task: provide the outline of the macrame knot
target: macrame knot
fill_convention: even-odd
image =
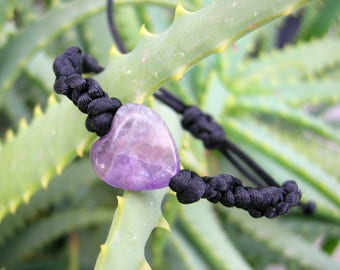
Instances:
[[[257,188],[248,187],[244,187],[239,179],[233,176],[227,174],[223,174],[213,177],[202,177],[191,171],[187,170],[183,170],[170,179],[169,187],[178,194],[176,195],[179,202],[187,204],[195,202],[202,198],[206,198],[211,202],[215,203],[219,202],[226,207],[236,207],[246,210],[253,217],[258,218],[264,216],[268,218],[273,218],[280,215],[284,215],[288,213],[289,209],[298,204],[301,198],[301,194],[295,182],[289,181],[284,182],[281,187],[273,186]]]
[[[75,47],[69,47],[64,53],[57,57],[53,65],[53,69],[56,76],[56,80],[54,85],[54,89],[57,93],[65,95],[78,107],[81,112],[88,114],[86,121],[86,127],[90,132],[94,132],[99,136],[103,136],[108,132],[115,113],[122,105],[118,99],[114,98],[109,98],[96,80],[89,78],[82,78],[82,72],[92,72],[99,73],[104,69],[98,65],[96,60],[87,54],[83,54],[79,48]]]
[[[221,126],[217,123],[215,121],[211,115],[203,113],[202,111],[195,106],[190,106],[184,109],[182,123],[183,127],[189,131],[197,138],[202,140],[206,148],[211,149],[219,148],[223,143],[226,137],[225,133]]]
[[[205,191],[206,185],[202,178],[195,173],[191,171],[187,170],[181,170],[178,174],[172,177],[170,181],[169,186],[172,190],[176,192],[176,195],[179,202],[185,204],[192,203],[197,201],[201,198]]]

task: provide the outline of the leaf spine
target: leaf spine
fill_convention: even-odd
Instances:
[[[110,49],[110,52],[109,53],[111,57],[119,57],[123,55],[119,52],[119,51],[115,45],[112,45]]]
[[[12,214],[14,214],[16,211],[18,207],[18,203],[19,204],[17,200],[11,200],[9,203],[9,209]]]
[[[40,180],[41,186],[45,189],[47,189],[49,181],[49,177],[47,174],[43,176]]]
[[[125,198],[121,196],[117,196],[118,206],[118,208],[123,206],[123,204],[125,204],[126,199]]]
[[[43,115],[43,112],[41,107],[38,103],[34,108],[33,113],[34,117],[39,117]]]
[[[23,197],[23,201],[27,204],[28,204],[32,196],[32,192],[30,191],[26,191],[25,193],[24,191]]]
[[[8,129],[5,133],[5,136],[6,142],[9,142],[13,140],[14,138],[14,133],[12,129]]]
[[[161,216],[159,221],[157,225],[157,227],[163,228],[164,229],[168,231],[169,232],[171,232],[171,229],[169,224],[166,219],[162,216]]]
[[[146,29],[145,24],[143,24],[140,29],[139,32],[139,36],[142,37],[146,38],[154,36],[154,34],[153,34]]]
[[[79,157],[83,157],[85,147],[86,147],[87,140],[82,140],[78,145],[75,150],[76,151],[76,155]]]
[[[184,8],[182,4],[181,5],[180,1],[176,7],[175,14],[175,19],[179,17],[184,16],[190,14],[190,12]]]
[[[21,118],[19,122],[19,129],[22,130],[26,129],[28,126],[28,124],[26,118]]]
[[[172,75],[171,79],[174,80],[176,80],[177,81],[182,79],[182,77],[186,70],[186,67],[184,67],[180,69]]]
[[[101,252],[107,252],[108,248],[108,245],[107,244],[103,244],[101,245],[100,246]]]
[[[48,97],[47,104],[50,106],[57,104],[58,102],[56,98],[55,94],[52,94]]]
[[[227,47],[227,43],[226,42],[220,45],[216,48],[216,53],[220,53],[224,52]]]
[[[294,11],[295,7],[293,6],[291,6],[289,7],[282,12],[281,16],[288,16],[289,15]]]
[[[56,172],[57,175],[60,176],[63,170],[63,169],[65,166],[64,162],[59,163],[58,166],[57,164],[55,168]]]
[[[151,270],[152,269],[146,260],[144,259],[139,268],[139,270]]]

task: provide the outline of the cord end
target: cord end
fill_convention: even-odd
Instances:
[[[316,211],[316,203],[312,201],[310,201],[306,203],[300,203],[299,205],[301,208],[304,214],[309,216],[314,214]]]

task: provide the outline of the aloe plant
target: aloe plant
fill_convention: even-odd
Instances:
[[[9,269],[42,268],[101,269],[261,269],[274,264],[291,269],[339,269],[340,263],[335,256],[340,238],[340,216],[339,125],[339,117],[331,122],[326,116],[340,102],[339,84],[339,29],[334,12],[338,7],[337,1],[324,1],[319,16],[330,19],[315,31],[309,26],[318,22],[312,11],[320,5],[319,1],[299,0],[245,0],[187,1],[159,0],[151,1],[133,0],[117,1],[115,14],[120,32],[131,53],[121,55],[111,42],[105,19],[105,2],[76,0],[71,2],[45,1],[35,2],[3,1],[0,17],[0,52],[1,68],[0,77],[1,131],[3,135],[0,152],[0,265]],[[303,201],[314,200],[318,206],[314,216],[306,217],[297,209],[277,220],[255,220],[238,210],[228,209],[203,201],[193,205],[180,205],[168,189],[145,192],[121,191],[108,186],[96,178],[87,157],[90,145],[96,138],[85,130],[84,117],[68,100],[53,95],[52,60],[67,47],[77,45],[97,58],[106,70],[95,77],[109,94],[127,102],[143,102],[154,108],[167,122],[179,148],[182,166],[207,176],[225,172],[243,177],[216,153],[205,150],[201,144],[181,129],[176,115],[155,101],[150,95],[160,86],[165,86],[188,103],[197,105],[214,116],[222,125],[230,138],[246,151],[280,182],[290,178],[296,180],[303,193]],[[294,43],[278,51],[273,41],[285,17],[297,11],[302,18],[302,25]]]

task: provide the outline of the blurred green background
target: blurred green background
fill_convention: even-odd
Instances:
[[[144,195],[138,204],[154,196],[157,203],[155,209],[162,207],[162,212],[172,231],[155,227],[151,220],[162,218],[159,211],[152,218],[136,216],[132,209],[136,207],[133,200],[142,196],[109,187],[97,178],[93,172],[88,158],[89,148],[96,136],[88,134],[83,125],[84,117],[64,99],[53,95],[54,76],[52,66],[54,58],[70,46],[78,46],[96,58],[103,67],[109,65],[112,40],[107,26],[104,1],[0,0],[0,215],[0,269],[81,269],[93,269],[102,245],[106,240],[115,211],[119,212],[113,221],[115,236],[128,234],[128,224],[148,224],[152,231],[151,235],[145,235],[146,241],[137,238],[136,243],[146,247],[142,254],[153,269],[340,269],[339,249],[340,231],[340,31],[340,0],[305,1],[311,3],[286,17],[275,20],[243,37],[224,51],[210,56],[197,63],[178,81],[170,81],[163,85],[190,104],[195,104],[211,114],[222,124],[228,136],[249,154],[281,183],[287,179],[295,179],[301,188],[304,201],[312,200],[317,203],[317,213],[310,217],[304,216],[299,209],[294,209],[289,215],[273,220],[262,219],[254,220],[240,210],[228,209],[203,201],[193,205],[179,205],[174,196],[165,190]],[[132,50],[138,42],[138,32],[143,24],[152,34],[164,31],[172,24],[177,1],[167,0],[151,1],[118,1],[115,11],[117,26],[127,47]],[[251,184],[217,153],[206,151],[201,144],[179,128],[177,116],[151,99],[145,102],[156,109],[166,120],[176,139],[183,167],[192,169],[203,175],[214,175],[224,172],[233,174]],[[140,264],[142,260],[117,245],[114,259]],[[183,0],[181,4],[191,12],[211,5],[209,0]],[[248,0],[228,1],[233,5],[250,3],[249,10],[257,3]],[[270,17],[276,6],[267,2],[270,7],[266,15]],[[99,79],[105,83],[112,75],[105,73]],[[121,269],[107,266],[97,264],[97,269]],[[118,207],[117,195],[124,196]],[[136,235],[145,233],[136,227]]]

